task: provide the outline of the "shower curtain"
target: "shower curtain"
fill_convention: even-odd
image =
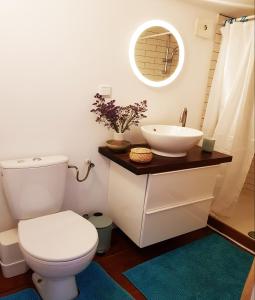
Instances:
[[[231,216],[232,213],[241,191],[254,154],[254,20],[247,22],[235,22],[232,24],[227,23],[222,29],[222,42],[210,93],[203,128],[204,136],[209,136],[216,139],[215,148],[218,151],[233,155],[233,160],[231,164],[220,166],[221,170],[217,181],[215,193],[215,199],[212,205],[212,211],[217,214],[223,216]]]

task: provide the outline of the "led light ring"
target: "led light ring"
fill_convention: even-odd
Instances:
[[[161,87],[165,86],[169,84],[175,80],[179,74],[183,66],[184,62],[184,45],[181,37],[179,33],[174,26],[165,21],[159,20],[153,20],[146,22],[139,26],[132,36],[131,38],[129,50],[129,58],[132,70],[139,80],[140,79],[143,83],[149,86],[156,87]],[[149,28],[155,26],[162,27],[169,31],[175,38],[177,42],[179,49],[179,61],[177,67],[172,75],[166,79],[161,81],[152,81],[147,78],[142,74],[137,66],[135,59],[135,49],[137,41],[142,33]]]

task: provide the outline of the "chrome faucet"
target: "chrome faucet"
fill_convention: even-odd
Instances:
[[[182,127],[185,127],[186,126],[187,114],[188,112],[186,107],[185,107],[182,112],[180,116],[180,120],[179,121],[182,125]]]

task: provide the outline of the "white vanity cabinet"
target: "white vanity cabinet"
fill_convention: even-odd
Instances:
[[[213,199],[213,192],[218,172],[219,165],[214,165],[155,174],[136,175],[118,164],[111,162],[109,181],[108,202],[109,200],[110,214],[114,223],[133,241],[140,247],[144,247],[206,226],[211,203]]]

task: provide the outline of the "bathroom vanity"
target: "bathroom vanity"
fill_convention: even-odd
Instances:
[[[106,147],[99,147],[99,152],[103,155],[111,160],[109,179],[109,185],[108,198],[110,209],[110,214],[115,224],[134,242],[140,247],[144,247],[159,242],[206,226],[212,200],[214,198],[213,193],[220,164],[230,162],[233,157],[218,152],[208,153],[202,152],[200,147],[196,146],[189,151],[188,156],[175,158],[171,157],[165,157],[154,154],[153,160],[147,164],[139,164],[131,162],[127,153],[117,153],[113,152]]]

